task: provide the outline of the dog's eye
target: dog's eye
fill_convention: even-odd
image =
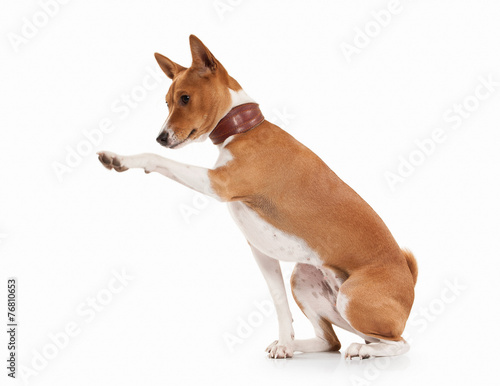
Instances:
[[[190,96],[188,95],[182,95],[180,99],[182,103],[182,104],[186,105],[189,101],[190,100]]]

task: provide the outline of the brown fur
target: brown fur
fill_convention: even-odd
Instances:
[[[370,206],[346,184],[315,154],[277,126],[265,121],[261,125],[246,133],[235,136],[226,146],[234,158],[229,163],[209,172],[212,188],[223,201],[241,201],[254,210],[266,221],[281,230],[305,240],[310,247],[319,254],[325,266],[340,272],[346,279],[338,294],[348,298],[346,317],[353,328],[367,335],[399,341],[414,299],[414,287],[418,271],[415,259],[409,251],[400,249],[387,227]],[[170,110],[169,125],[179,140],[194,139],[209,132],[231,107],[230,90],[242,89],[198,38],[190,35],[190,43],[193,60],[191,67],[187,69],[158,54],[156,58],[162,69],[173,81],[166,97]],[[328,320],[322,320],[323,330],[334,342],[334,333]],[[184,93],[192,97],[187,105],[181,103],[181,97]]]
[[[416,284],[418,275],[418,266],[415,258],[413,254],[410,250],[409,250],[405,248],[402,249],[403,255],[404,255],[408,265],[413,277],[414,284]]]
[[[193,60],[191,67],[186,68],[157,53],[155,57],[158,63],[167,76],[173,80],[165,99],[169,107],[169,124],[174,131],[180,142],[188,138],[192,140],[210,132],[221,118],[229,111],[231,102],[229,89],[238,90],[242,87],[230,76],[222,65],[196,36],[190,35],[190,44]],[[181,100],[182,95],[191,96],[188,104],[184,105]]]
[[[331,351],[339,351],[341,347],[341,344],[332,327],[332,323],[324,317],[320,317],[319,323],[324,335],[324,339],[329,343],[331,347]]]
[[[257,212],[264,220],[281,230],[305,240],[310,247],[318,253],[326,266],[343,272],[348,278],[341,288],[341,292],[349,299],[347,317],[353,327],[366,335],[388,339],[399,340],[413,303],[415,266],[407,252],[402,251],[383,222],[370,206],[346,184],[315,154],[277,126],[266,121],[261,125],[247,133],[236,136],[226,147],[232,154],[233,160],[218,169],[209,171],[212,187],[224,201],[241,201]]]

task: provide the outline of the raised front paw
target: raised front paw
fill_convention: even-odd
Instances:
[[[272,343],[266,348],[266,352],[269,353],[269,358],[279,359],[288,358],[292,358],[294,352],[292,344],[293,343],[289,343],[283,344],[277,340]]]
[[[99,160],[103,165],[105,167],[110,170],[114,169],[118,172],[122,172],[128,170],[128,168],[124,162],[124,157],[108,151],[97,152]]]

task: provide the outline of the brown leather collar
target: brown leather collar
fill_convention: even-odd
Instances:
[[[228,114],[221,119],[209,136],[213,143],[217,145],[224,142],[229,137],[236,134],[244,133],[256,127],[264,121],[264,117],[257,104],[255,103],[247,103],[245,104],[239,105],[230,110]]]

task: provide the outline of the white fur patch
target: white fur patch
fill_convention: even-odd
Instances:
[[[222,144],[218,145],[220,151],[219,156],[214,166],[214,169],[221,167],[225,165],[233,159],[232,153],[227,149],[225,147],[228,143],[232,141],[234,138],[232,135],[231,137],[227,138]]]
[[[338,310],[338,311],[344,320],[346,320],[346,312],[348,301],[347,295],[341,294],[337,297],[336,304],[336,306]]]
[[[314,267],[310,265],[298,264],[294,270],[294,285],[293,292],[295,297],[302,306],[305,314],[310,319],[314,326],[318,326],[320,317],[325,317],[337,326],[350,330],[350,326],[340,315],[336,307],[338,291],[343,282],[341,278],[336,275],[329,269],[320,267]]]
[[[247,95],[245,91],[242,89],[235,91],[231,89],[229,89],[230,95],[231,95],[232,103],[231,108],[233,108],[239,105],[246,103],[255,103],[255,101]]]
[[[283,261],[307,263],[318,266],[322,264],[318,254],[308,246],[305,241],[293,235],[284,232],[276,228],[261,218],[257,213],[241,202],[228,202],[229,209],[233,218],[242,231],[250,244],[266,255],[275,259]]]
[[[166,119],[161,127],[159,134],[161,134],[163,132],[167,130],[168,126],[168,122],[171,114],[169,110],[169,113]]]

